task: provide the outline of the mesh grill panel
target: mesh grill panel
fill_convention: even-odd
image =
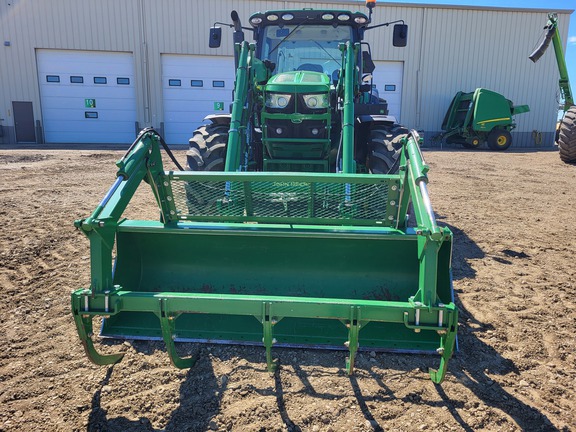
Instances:
[[[237,181],[208,180],[192,181],[172,179],[171,184],[176,215],[173,219],[179,220],[220,221],[254,221],[286,223],[348,223],[354,221],[362,225],[392,225],[397,218],[398,194],[397,180],[393,179],[371,183],[342,183],[315,181],[261,181],[255,180]]]

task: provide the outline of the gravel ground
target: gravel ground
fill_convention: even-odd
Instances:
[[[429,151],[424,154],[430,166],[430,192],[439,223],[451,227],[455,236],[453,264],[457,302],[461,310],[459,334],[460,351],[451,361],[446,381],[440,387],[433,384],[424,371],[438,362],[436,357],[363,352],[359,357],[355,376],[344,374],[344,352],[291,349],[274,349],[282,364],[275,374],[266,373],[263,347],[182,344],[183,351],[201,353],[197,365],[188,371],[171,367],[162,342],[99,342],[99,349],[125,351],[125,360],[112,367],[98,367],[88,362],[78,339],[69,308],[69,292],[89,284],[88,240],[73,228],[73,220],[89,215],[113,182],[119,151],[63,150],[5,150],[0,152],[0,220],[2,231],[0,238],[0,342],[0,431],[195,431],[214,430],[255,431],[361,431],[384,430],[411,431],[531,431],[576,430],[576,418],[573,413],[576,393],[576,309],[574,305],[576,286],[574,219],[576,212],[576,167],[561,163],[556,152]],[[139,190],[128,214],[150,213],[151,193]],[[183,163],[184,152],[176,152]]]

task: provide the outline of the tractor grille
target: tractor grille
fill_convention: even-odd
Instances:
[[[170,175],[170,182],[163,182],[171,188],[172,200],[167,199],[165,203],[169,214],[168,219],[174,221],[181,220],[198,221],[321,224],[395,226],[398,211],[399,193],[399,179],[391,176],[353,175],[344,177],[333,174],[309,174],[304,176],[287,173],[275,177],[267,173],[175,173]],[[166,197],[170,197],[169,190]]]

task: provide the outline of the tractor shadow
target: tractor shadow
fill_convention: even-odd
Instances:
[[[484,252],[464,231],[453,225],[446,223],[443,216],[436,214],[436,218],[441,226],[449,228],[453,235],[453,245],[454,243],[452,258],[452,271],[454,280],[459,280],[468,278],[472,279],[476,277],[476,270],[470,265],[470,260],[477,259],[482,259],[487,256]]]
[[[91,432],[116,431],[178,431],[235,430],[233,422],[223,425],[213,421],[220,414],[224,393],[237,401],[243,397],[247,402],[265,395],[268,409],[276,412],[287,431],[299,432],[311,429],[310,419],[303,418],[300,403],[294,405],[294,401],[305,397],[311,403],[316,402],[320,405],[331,403],[349,403],[350,397],[370,428],[375,431],[387,430],[395,419],[381,407],[393,407],[399,420],[411,406],[450,414],[461,430],[473,432],[485,421],[484,428],[494,424],[489,412],[491,409],[506,413],[521,431],[559,431],[544,414],[522,401],[508,389],[499,384],[497,376],[513,376],[515,382],[521,374],[514,362],[501,356],[495,349],[481,340],[483,333],[492,330],[492,326],[482,324],[460,305],[461,315],[459,336],[460,350],[450,362],[446,383],[437,386],[430,382],[427,372],[429,366],[437,367],[439,359],[435,356],[379,353],[374,356],[365,350],[359,353],[354,376],[347,376],[344,370],[345,350],[322,351],[311,349],[275,348],[274,353],[281,365],[273,375],[264,371],[264,348],[258,347],[211,345],[209,351],[203,347],[197,364],[189,370],[175,394],[179,394],[177,406],[167,417],[167,422],[163,428],[155,428],[156,416],[145,410],[140,410],[138,421],[122,416],[110,418],[101,400],[107,386],[114,386],[112,379],[114,366],[109,367],[106,375],[93,395],[87,430]],[[338,420],[338,413],[318,413],[311,421],[328,424]],[[224,375],[215,373],[213,361],[236,364]],[[417,390],[406,391],[402,383],[407,379],[418,382]],[[193,351],[199,348],[194,344],[187,344]],[[477,411],[488,418],[475,417]],[[468,391],[474,395],[469,402]],[[139,410],[134,407],[131,417]]]
[[[376,359],[366,352],[361,353],[354,376],[347,377],[341,368],[337,375],[348,382],[347,389],[343,392],[337,388],[332,391],[322,391],[311,381],[318,382],[319,375],[328,379],[334,372],[303,371],[302,364],[288,362],[275,376],[275,389],[278,409],[283,422],[290,431],[308,430],[305,424],[299,424],[293,418],[299,414],[296,408],[292,411],[285,400],[293,400],[293,389],[284,387],[281,374],[296,374],[305,388],[299,392],[320,401],[345,401],[352,389],[356,405],[373,431],[388,430],[393,419],[388,409],[382,417],[382,406],[393,406],[399,419],[412,406],[422,410],[423,406],[431,408],[430,413],[447,411],[461,429],[470,432],[495,425],[492,410],[507,414],[520,431],[559,431],[545,414],[521,400],[507,388],[498,383],[498,376],[514,376],[513,381],[519,381],[520,372],[514,362],[501,356],[494,348],[481,340],[482,334],[493,328],[489,325],[485,325],[475,319],[468,311],[460,309],[466,321],[460,325],[460,350],[451,360],[446,381],[441,385],[431,384],[426,369],[431,366],[436,367],[439,360],[433,355],[377,354]],[[407,378],[420,382],[420,390],[405,391],[397,381]],[[328,361],[322,352],[319,364],[314,364],[314,369],[334,368],[334,359]],[[341,360],[344,356],[333,350],[332,355]],[[287,352],[286,357],[290,358],[292,352]],[[379,390],[374,391],[374,382]],[[466,396],[469,391],[474,397]]]
[[[190,349],[194,352],[202,351],[195,366],[188,371],[179,388],[175,393],[179,394],[177,408],[169,414],[169,420],[163,428],[154,428],[153,423],[158,417],[146,409],[130,407],[131,418],[136,412],[139,418],[135,421],[124,416],[108,417],[108,411],[102,403],[102,394],[106,392],[108,386],[115,386],[111,380],[115,365],[109,367],[105,376],[92,398],[91,409],[88,420],[87,431],[92,432],[167,431],[198,431],[215,430],[212,421],[219,411],[221,404],[222,394],[226,391],[228,382],[227,378],[217,377],[212,367],[210,355],[205,355],[204,350],[195,346]],[[168,356],[161,342],[147,342],[137,341],[132,344],[137,353],[149,354],[153,351],[162,351],[168,362]],[[145,399],[145,394],[140,395],[136,394],[135,397]],[[193,344],[185,344],[188,351]],[[172,397],[171,392],[167,391],[167,397]],[[121,368],[122,364],[115,366]],[[126,399],[123,404],[128,404]]]

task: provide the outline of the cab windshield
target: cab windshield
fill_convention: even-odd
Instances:
[[[331,77],[341,66],[341,52],[338,47],[340,43],[344,43],[352,40],[352,27],[344,25],[334,27],[330,25],[306,25],[299,25],[267,26],[263,32],[261,60],[267,59],[276,64],[275,74],[288,71],[305,70],[327,73]]]

